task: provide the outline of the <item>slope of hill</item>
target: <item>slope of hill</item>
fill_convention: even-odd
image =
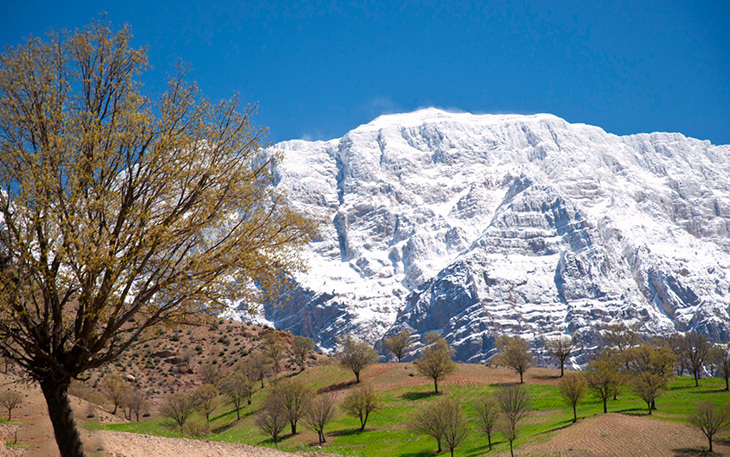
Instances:
[[[388,333],[405,328],[421,335],[431,330],[441,333],[456,350],[460,361],[482,361],[493,354],[494,338],[501,333],[521,334],[537,349],[546,335],[574,334],[587,347],[595,346],[598,326],[614,320],[640,323],[645,334],[698,330],[719,341],[730,338],[730,146],[718,146],[671,132],[618,136],[588,125],[572,124],[551,115],[476,115],[427,109],[405,114],[382,116],[338,139],[325,142],[289,141],[274,146],[287,154],[279,169],[279,183],[295,207],[323,221],[321,238],[309,245],[310,272],[294,277],[295,289],[280,305],[267,307],[266,318],[278,327],[313,338],[325,349],[334,347],[337,335],[351,331],[375,343]]]

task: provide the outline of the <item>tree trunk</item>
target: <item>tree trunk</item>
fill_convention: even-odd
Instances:
[[[236,410],[237,416],[237,420],[240,421],[240,407],[237,407]]]
[[[489,433],[487,434],[488,440],[489,449],[490,451],[492,450],[491,433]]]
[[[354,372],[354,373],[356,377],[356,383],[360,384],[360,375],[359,377],[360,372],[358,371],[356,372]]]
[[[709,445],[709,452],[711,453],[713,452],[712,439],[713,438],[708,437]]]
[[[513,446],[513,441],[511,440],[509,441],[510,447],[510,449],[511,457],[514,457]]]
[[[573,408],[574,416],[573,423],[576,423],[577,421],[577,413],[576,406],[574,403]]]
[[[560,365],[561,371],[560,377],[562,378],[564,375],[564,364],[565,363],[561,362],[561,367]]]
[[[607,413],[607,399],[605,396],[603,399],[603,410],[604,414]]]
[[[523,384],[524,383],[523,378],[523,374],[522,372],[518,373],[520,374],[520,384]]]
[[[699,377],[697,372],[692,373],[694,374],[695,386],[698,387],[699,385],[698,381]]]
[[[70,405],[67,393],[69,382],[57,383],[52,380],[41,381],[41,388],[45,398],[48,408],[49,416],[53,426],[56,442],[62,457],[84,457],[84,454],[80,437],[73,418],[73,411]]]
[[[450,451],[451,457],[454,457],[454,448],[451,448],[450,446]]]
[[[730,390],[730,378],[729,376],[725,376],[725,381],[726,385],[725,389],[726,391]]]
[[[296,435],[296,427],[297,423],[294,421],[290,421],[291,429],[291,431],[292,435]]]
[[[437,451],[438,453],[442,452],[441,438],[437,438],[437,443],[438,447]]]
[[[438,394],[438,383],[437,378],[434,378],[434,381],[435,393]]]

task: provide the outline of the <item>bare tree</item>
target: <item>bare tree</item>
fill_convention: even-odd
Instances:
[[[437,402],[430,402],[413,413],[410,422],[410,426],[414,431],[433,437],[437,442],[437,453],[442,452],[442,441],[444,434],[444,422],[441,420],[437,404]]]
[[[262,352],[253,352],[247,359],[245,364],[247,369],[251,371],[255,376],[256,379],[260,381],[260,385],[263,390],[264,386],[264,382],[271,369],[271,361]]]
[[[212,384],[203,384],[195,389],[193,396],[193,401],[196,408],[206,417],[206,425],[209,426],[210,420],[210,414],[215,411],[217,404],[217,400],[219,393],[218,389]]]
[[[709,452],[713,453],[713,439],[714,435],[721,431],[730,429],[730,412],[727,406],[718,408],[715,404],[708,402],[700,402],[695,411],[689,418],[690,423],[701,430],[708,440],[709,448]]]
[[[589,390],[603,402],[603,412],[607,414],[607,400],[617,389],[617,387],[620,382],[620,378],[618,370],[618,361],[611,357],[610,353],[600,355],[595,359],[589,363],[588,369],[585,376]]]
[[[124,406],[129,409],[130,415],[134,414],[137,422],[140,420],[140,416],[149,409],[150,403],[145,393],[140,389],[135,387],[128,390],[123,400]]]
[[[192,395],[186,392],[175,392],[166,396],[165,399],[158,409],[161,416],[170,419],[178,425],[181,434],[183,434],[183,427],[184,425],[195,410],[195,403]]]
[[[480,430],[485,433],[488,439],[489,450],[492,450],[492,435],[497,428],[499,416],[499,410],[498,406],[492,398],[486,397],[479,400],[476,407],[478,418],[478,425]]]
[[[576,347],[573,337],[564,335],[559,337],[546,340],[546,348],[549,354],[556,358],[559,363],[561,371],[560,377],[564,377],[564,366],[567,359],[573,352]]]
[[[399,363],[410,353],[414,346],[411,333],[407,330],[403,330],[397,334],[391,335],[387,337],[383,340],[383,346],[386,350],[394,355]]]
[[[573,423],[577,422],[577,405],[585,395],[587,388],[587,384],[583,376],[576,373],[572,373],[562,379],[561,379],[558,385],[559,391],[565,402],[572,407],[573,413],[574,414]]]
[[[353,389],[345,398],[341,406],[344,411],[349,415],[358,418],[361,424],[360,431],[364,430],[368,418],[371,413],[382,408],[382,402],[379,394],[373,388],[370,384],[364,384]]]
[[[281,433],[289,422],[287,413],[281,401],[280,397],[271,393],[265,399],[263,407],[256,418],[256,425],[265,433],[271,437],[275,445],[277,444]]]
[[[351,334],[347,334],[338,340],[341,348],[335,356],[340,362],[342,366],[350,369],[356,375],[356,383],[360,383],[360,372],[368,365],[377,362],[378,358],[377,352],[367,342],[354,339]]]
[[[292,349],[293,353],[298,365],[300,366],[300,371],[303,371],[305,369],[305,365],[306,359],[310,351],[314,350],[315,346],[314,342],[311,338],[302,336],[294,336],[293,340]]]
[[[186,371],[190,371],[192,367],[192,363],[194,352],[191,348],[185,348],[180,351],[178,356],[180,364],[184,366]]]
[[[716,368],[720,375],[724,377],[725,383],[725,391],[730,390],[730,345],[726,345],[717,348],[714,352],[714,361]]]
[[[221,369],[217,363],[209,362],[202,365],[198,367],[198,376],[203,384],[217,385],[220,380],[222,376]]]
[[[105,397],[113,404],[113,409],[112,414],[116,414],[118,407],[122,405],[124,397],[129,389],[129,384],[119,376],[110,372],[103,377],[100,384],[100,388]]]
[[[691,332],[684,335],[683,346],[683,357],[688,368],[694,377],[696,387],[699,387],[699,382],[704,366],[711,358],[711,346],[706,336],[695,332]]]
[[[307,410],[313,394],[312,390],[299,379],[290,379],[279,382],[274,389],[272,395],[277,396],[286,412],[291,428],[291,434],[295,435],[297,431],[296,427],[299,420]]]
[[[7,420],[10,421],[12,420],[12,410],[18,407],[23,402],[24,396],[23,394],[17,391],[8,389],[0,392],[0,406],[8,410],[8,415]]]
[[[336,413],[337,405],[333,397],[327,394],[324,394],[319,396],[310,404],[303,417],[304,423],[312,430],[318,434],[319,446],[326,442],[324,432],[325,426],[335,417]]]
[[[240,410],[244,400],[248,399],[250,405],[253,389],[253,385],[251,380],[244,374],[240,372],[232,372],[225,376],[220,383],[221,390],[231,401],[236,411],[237,416],[237,420],[240,420]]]
[[[264,342],[263,349],[263,353],[269,358],[274,374],[274,379],[275,381],[281,371],[281,359],[283,358],[286,347],[282,339],[281,335],[275,332],[264,333],[262,338]]]
[[[443,438],[449,449],[451,457],[453,457],[455,448],[466,438],[470,430],[466,417],[463,412],[460,404],[456,399],[448,398],[442,398],[436,402],[441,413],[440,417],[444,424],[444,433]]]
[[[517,336],[511,337],[506,335],[502,335],[496,339],[496,347],[500,352],[494,356],[497,362],[508,366],[515,370],[520,375],[520,384],[524,383],[523,376],[524,372],[529,368],[533,357],[528,344],[525,340]]]
[[[502,427],[502,433],[509,442],[511,456],[514,457],[513,447],[513,443],[517,436],[520,424],[528,415],[531,407],[531,399],[523,385],[517,385],[499,388],[496,393],[496,398],[503,416]]]
[[[241,109],[238,99],[212,104],[201,98],[195,85],[186,82],[183,67],[156,103],[144,95],[138,77],[147,67],[146,50],[131,47],[132,34],[127,26],[114,33],[104,24],[98,22],[72,32],[50,33],[45,40],[34,38],[4,51],[0,65],[0,260],[0,354],[15,361],[42,389],[62,457],[84,456],[67,393],[71,380],[111,362],[163,322],[185,323],[220,314],[230,299],[261,304],[264,295],[274,295],[289,275],[304,266],[298,251],[315,231],[315,223],[288,209],[285,196],[274,188],[274,166],[282,157],[262,149],[260,141],[265,130],[250,126],[255,107]]]
[[[435,392],[438,393],[438,382],[456,370],[457,366],[452,360],[453,351],[448,345],[445,339],[438,337],[432,341],[430,345],[423,350],[414,364],[419,373],[433,379]]]

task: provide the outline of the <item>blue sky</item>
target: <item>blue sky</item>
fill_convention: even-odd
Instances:
[[[270,127],[269,139],[274,142],[292,138],[333,139],[381,114],[431,106],[482,113],[552,113],[572,122],[593,124],[617,134],[657,131],[676,131],[719,144],[730,144],[730,1],[596,1],[402,2],[186,1],[78,1],[0,0],[0,43],[15,46],[25,37],[42,35],[49,29],[78,28],[88,23],[103,10],[113,25],[131,24],[137,45],[148,45],[152,69],[143,77],[149,90],[158,91],[178,60],[188,63],[205,96],[217,100],[238,92],[245,101],[259,102],[258,124]]]

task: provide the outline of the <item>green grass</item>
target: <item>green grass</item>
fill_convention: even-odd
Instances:
[[[364,432],[360,433],[358,419],[341,415],[326,427],[325,432],[328,441],[325,445],[325,450],[345,455],[368,457],[423,457],[433,455],[436,448],[435,439],[416,434],[406,427],[412,414],[420,406],[439,398],[432,394],[432,384],[425,378],[419,386],[397,386],[397,382],[381,381],[375,376],[374,381],[383,398],[384,408],[372,414]],[[709,401],[718,404],[728,403],[730,393],[724,391],[724,381],[716,378],[702,379],[700,387],[695,387],[693,378],[683,377],[672,381],[667,391],[656,400],[657,407],[652,416],[658,420],[684,422],[699,401]],[[518,435],[517,446],[527,441],[537,442],[549,439],[552,433],[571,424],[572,412],[560,399],[555,382],[547,384],[531,384],[528,378],[526,386],[533,399],[533,412]],[[252,405],[243,407],[240,421],[236,421],[236,412],[221,396],[222,404],[212,417],[210,431],[203,436],[209,440],[273,447],[272,441],[255,427],[254,416],[268,388],[257,392]],[[339,366],[315,367],[297,375],[316,389],[337,391],[340,396],[350,387],[353,375]],[[444,385],[442,395],[452,396],[460,400],[469,419],[475,421],[474,403],[480,398],[493,392],[499,385],[489,383],[488,375],[483,384],[460,385]],[[135,423],[107,425],[103,429],[174,437],[182,436],[176,428],[163,419],[153,419]],[[289,451],[309,450],[317,444],[316,434],[307,430],[301,422],[298,435],[290,436],[288,426],[277,448]],[[609,412],[639,415],[647,414],[646,404],[625,388],[616,401],[609,399],[608,408]],[[486,438],[474,430],[465,443],[457,449],[455,455],[473,457],[484,455],[488,451]],[[578,417],[586,417],[602,413],[602,402],[588,395],[578,406]],[[507,450],[509,445],[498,435],[492,439],[496,452]],[[204,418],[197,416],[193,420],[204,425]]]

